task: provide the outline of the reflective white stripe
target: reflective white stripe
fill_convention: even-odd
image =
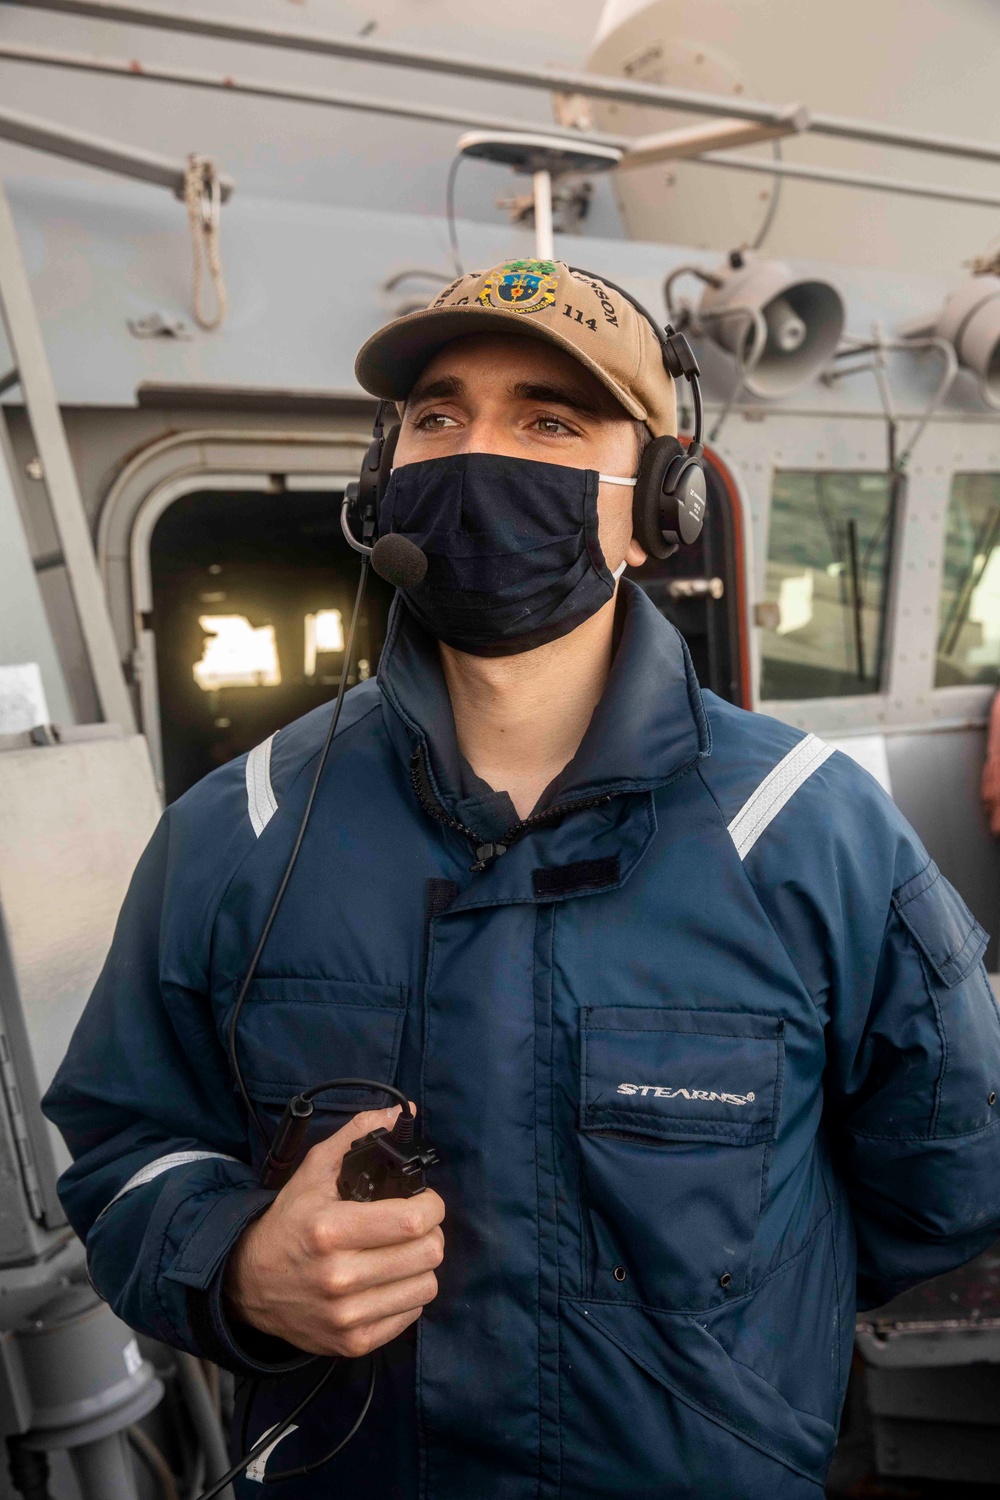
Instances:
[[[792,749],[774,768],[746,802],[728,827],[740,859],[744,859],[757,840],[797,790],[834,751],[834,747],[826,744],[815,735],[809,734]]]
[[[274,734],[249,753],[246,764],[246,783],[249,815],[256,837],[260,836],[277,809],[277,805],[270,779],[270,760]]]
[[[131,1191],[147,1184],[172,1168],[204,1160],[213,1160],[236,1161],[237,1159],[227,1154],[208,1151],[188,1150],[171,1153],[148,1163],[132,1176],[101,1211],[100,1218],[117,1201]]]
[[[598,476],[601,483],[615,484],[622,486],[634,487],[637,483],[637,477],[628,478],[608,475],[602,473]]]
[[[613,571],[612,576],[617,581],[623,574],[627,566],[627,560],[623,560],[617,569]]]

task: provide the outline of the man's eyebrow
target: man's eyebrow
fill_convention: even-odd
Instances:
[[[466,390],[465,382],[456,376],[445,375],[426,382],[419,381],[406,400],[407,407],[425,400],[440,400],[462,396]]]
[[[517,383],[510,388],[510,394],[516,399],[563,406],[584,416],[599,418],[607,415],[608,408],[574,386],[564,386],[541,382],[522,382]]]

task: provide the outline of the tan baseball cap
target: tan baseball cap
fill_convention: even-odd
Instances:
[[[675,385],[664,366],[660,344],[648,320],[612,287],[559,261],[514,259],[486,271],[467,274],[450,283],[425,310],[410,313],[384,326],[365,343],[357,357],[355,371],[360,386],[381,399],[404,402],[427,363],[443,346],[457,338],[480,332],[518,333],[553,344],[569,353],[594,374],[632,417],[645,422],[654,436],[677,433]]]

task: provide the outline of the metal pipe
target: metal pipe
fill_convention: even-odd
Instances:
[[[212,1403],[208,1387],[199,1361],[189,1353],[180,1352],[176,1355],[179,1383],[200,1444],[205,1453],[208,1478],[210,1482],[218,1479],[229,1470],[230,1464],[224,1433]],[[232,1486],[227,1486],[221,1493],[220,1500],[233,1500]]]
[[[734,147],[740,148],[803,133],[809,129],[809,113],[803,106],[795,106],[782,124],[761,124],[757,122],[722,118],[635,138],[630,143],[619,164],[620,170],[697,157],[707,152],[721,151]]]
[[[354,37],[345,37],[242,20],[229,20],[202,13],[177,13],[119,0],[5,0],[22,7],[127,23],[162,30],[372,63],[540,89],[609,99],[777,124],[787,118],[790,105],[781,106],[562,69],[517,67],[476,57],[442,54]]]
[[[756,158],[727,153],[715,153],[690,159],[692,164],[714,166],[835,185],[994,208],[1000,207],[1000,195],[950,187],[945,185],[912,182],[902,179],[839,169],[793,163],[783,160]]]
[[[336,90],[311,88],[269,80],[242,78],[170,65],[142,63],[132,60],[72,54],[0,41],[0,58],[108,76],[128,77],[290,102],[304,103],[460,127],[473,126],[488,130],[523,131],[524,121],[450,108],[429,106]],[[1000,197],[940,185],[912,183],[903,180],[718,152],[688,159],[703,163],[846,186],[993,207],[1000,206]],[[660,137],[629,137],[590,132],[585,136],[577,131],[546,124],[546,133],[581,144],[589,141],[626,150],[625,166],[646,140],[657,141]],[[174,188],[184,168],[176,168],[164,158],[149,158],[163,165],[163,173],[145,178]],[[223,198],[233,190],[231,178],[221,177]],[[45,131],[64,137],[70,133],[45,123]],[[120,153],[126,149],[84,138]],[[92,156],[79,158],[101,166]],[[132,159],[139,154],[129,149]]]
[[[521,132],[525,129],[525,120],[481,114],[471,110],[428,105],[339,90],[330,90],[271,80],[248,78],[172,65],[64,52],[5,41],[0,41],[0,59],[100,75],[140,79],[285,102],[304,103],[464,128],[471,126],[487,130]],[[577,143],[591,141],[624,149],[634,143],[631,137],[579,131],[544,123],[545,133]]]
[[[122,1433],[116,1432],[107,1437],[71,1448],[68,1452],[83,1500],[138,1500],[138,1491],[134,1474]]]
[[[539,260],[552,260],[554,256],[554,244],[552,202],[552,180],[550,171],[542,169],[533,174],[534,215],[535,219],[536,254]]]
[[[135,717],[95,557],[89,525],[62,422],[58,399],[9,202],[0,184],[0,318],[6,331],[8,347],[16,363],[29,421],[43,463],[44,479],[61,551],[65,557],[70,586],[101,711],[107,721],[119,723],[127,734],[135,732]]]
[[[90,165],[97,168],[168,188],[184,200],[185,165],[167,157],[132,146],[127,146],[30,115],[4,108],[0,110],[0,137],[12,143]],[[234,184],[231,178],[220,174],[220,187],[223,200],[233,192]]]
[[[116,0],[5,0],[9,4],[91,18],[123,22],[156,29],[267,46],[389,66],[395,66],[545,90],[710,115],[776,124],[787,118],[789,107],[564,69],[516,67],[472,57],[446,55],[353,37],[341,37],[245,21],[225,20],[203,14],[179,14]],[[819,134],[978,160],[1000,162],[1000,145],[825,114],[813,115],[809,129]]]

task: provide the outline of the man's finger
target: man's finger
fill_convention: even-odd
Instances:
[[[336,1199],[325,1209],[320,1211],[312,1228],[313,1242],[319,1253],[332,1253],[337,1250],[365,1250],[405,1244],[419,1239],[444,1220],[445,1206],[441,1197],[430,1188],[412,1198],[406,1199],[389,1199],[363,1204]]]
[[[340,1164],[353,1142],[377,1128],[391,1129],[400,1113],[400,1106],[396,1105],[389,1108],[361,1112],[331,1136],[313,1146],[304,1158],[303,1167],[310,1175],[318,1171],[324,1174],[339,1170]]]
[[[352,1297],[341,1297],[331,1304],[328,1315],[331,1326],[343,1331],[369,1326],[394,1316],[403,1315],[427,1305],[437,1296],[438,1286],[434,1273],[429,1271],[417,1276]]]
[[[403,1281],[440,1267],[444,1254],[444,1238],[441,1228],[435,1227],[418,1239],[404,1244],[359,1251],[342,1251],[337,1258],[335,1271],[330,1274],[338,1295],[353,1296],[384,1286]]]

